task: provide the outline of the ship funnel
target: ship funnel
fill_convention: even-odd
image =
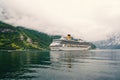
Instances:
[[[68,34],[67,37],[68,40],[71,40],[72,38],[70,34]]]

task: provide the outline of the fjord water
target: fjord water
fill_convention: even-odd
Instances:
[[[120,80],[120,50],[93,50],[89,51],[44,51],[46,52],[38,51],[0,51],[0,79],[16,79],[40,80]]]

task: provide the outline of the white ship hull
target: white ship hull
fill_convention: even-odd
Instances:
[[[61,51],[70,50],[87,50],[91,49],[91,46],[89,42],[84,41],[80,39],[75,39],[69,35],[67,37],[63,37],[59,39],[54,39],[53,41],[50,45],[50,49],[53,50],[58,50],[56,51],[63,50]]]
[[[60,51],[73,50],[89,50],[91,48],[89,47],[85,48],[81,47],[50,47],[51,50]]]

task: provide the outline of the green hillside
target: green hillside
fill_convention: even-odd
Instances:
[[[47,34],[32,30],[21,27],[15,27],[11,25],[1,22],[0,23],[0,50],[14,50],[18,49],[19,50],[34,49],[43,50],[47,50],[49,49],[49,45],[51,42],[52,41],[52,37],[48,35]]]
[[[28,50],[32,49],[43,50],[49,50],[49,46],[52,41],[52,39],[56,39],[62,37],[58,35],[54,36],[51,36],[47,34],[33,30],[18,26],[19,27],[15,27],[11,25],[4,23],[0,21],[0,50]],[[91,44],[92,49],[95,49],[96,47],[95,45],[89,42],[90,46]]]

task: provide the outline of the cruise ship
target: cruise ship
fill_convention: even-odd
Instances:
[[[50,45],[50,49],[53,50],[59,50],[57,51],[61,50],[63,51],[66,50],[87,50],[91,49],[91,46],[89,42],[84,41],[80,39],[74,39],[69,33],[66,37],[62,37],[59,39],[54,39],[52,43]]]

